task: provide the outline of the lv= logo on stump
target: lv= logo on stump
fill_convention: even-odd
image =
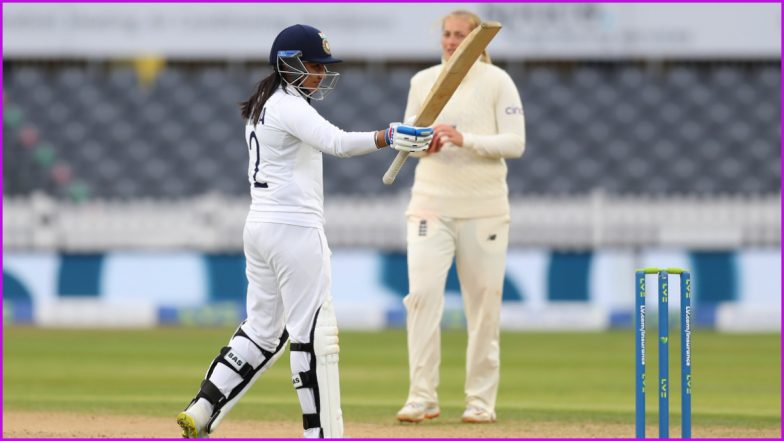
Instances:
[[[658,275],[657,296],[658,300],[659,364],[659,379],[657,384],[659,403],[659,438],[669,438],[669,432],[669,274],[680,276],[681,290],[680,304],[681,334],[681,389],[682,421],[682,438],[691,438],[691,382],[692,378],[691,365],[691,273],[680,268],[644,268],[636,270],[635,323],[635,406],[636,410],[635,433],[637,438],[645,438],[646,417],[645,409],[645,323],[646,275]]]

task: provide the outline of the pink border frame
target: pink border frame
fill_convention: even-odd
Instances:
[[[77,2],[59,1],[37,1],[13,0],[9,1],[3,0],[2,4],[9,3],[163,3],[151,0],[123,1],[107,1],[103,2],[91,0],[86,0]],[[388,3],[390,2],[370,1],[345,0],[340,2],[314,1],[309,3]],[[681,3],[679,2],[658,1],[658,0],[645,2],[637,1],[621,1],[610,0],[601,3]],[[780,410],[784,407],[784,370],[781,371]],[[220,3],[220,2],[205,0],[186,1],[180,0],[170,0],[165,3]],[[235,0],[227,3],[285,3],[289,1],[278,2],[268,1]],[[696,0],[688,3],[740,3],[742,2],[724,1],[716,1]],[[439,0],[431,1],[428,3],[478,3],[476,2]],[[549,0],[551,1],[531,2],[534,3],[583,3],[585,2]],[[781,3],[774,1],[750,0],[742,3]],[[486,3],[524,3],[505,0]],[[394,1],[400,3],[420,3],[420,2],[408,0]],[[781,421],[781,433],[784,437],[784,420]],[[784,308],[781,312],[781,322],[784,326]],[[0,192],[4,195],[2,179],[0,180]],[[781,353],[784,353],[784,338],[781,341]],[[2,297],[3,287],[1,279],[0,282],[0,297]],[[3,78],[3,69],[0,65],[0,82]],[[782,88],[780,98],[784,101],[784,88]],[[0,171],[4,158],[0,154]],[[0,421],[0,436],[2,436],[2,430],[3,422]],[[4,340],[0,339],[0,350],[2,350]],[[78,439],[76,438],[45,438],[48,439]],[[117,439],[146,439],[144,438],[114,438]],[[0,381],[0,395],[3,389],[2,382]],[[784,58],[781,62],[782,71],[784,69]],[[782,169],[784,167],[784,156],[781,160]],[[0,126],[0,135],[3,135],[3,128]],[[782,235],[784,237],[784,228],[780,227]],[[784,126],[784,117],[781,117],[781,122]],[[2,246],[3,240],[0,236],[0,246]],[[781,190],[784,190],[784,186],[780,182]],[[0,264],[3,260],[2,255],[0,255]],[[2,214],[2,208],[0,205],[0,217]],[[0,332],[0,338],[4,330],[4,327]],[[784,208],[780,211],[784,216]],[[782,130],[780,125],[780,133],[784,134]],[[2,43],[2,36],[0,36],[0,43]],[[784,247],[780,246],[780,250],[784,250]],[[784,265],[782,265],[782,272],[784,272]],[[0,367],[0,374],[4,370]],[[784,86],[784,80],[780,83]],[[781,298],[784,300],[784,293]],[[169,438],[172,439],[181,439],[179,438]]]

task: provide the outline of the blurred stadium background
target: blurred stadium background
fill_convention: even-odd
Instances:
[[[337,91],[317,107],[327,118],[345,130],[371,130],[401,118],[412,73],[439,61],[439,17],[457,6],[445,4],[405,5],[405,21],[399,4],[239,5],[49,5],[3,4],[3,323],[43,326],[142,327],[161,325],[234,325],[244,316],[245,278],[240,234],[248,205],[245,145],[237,105],[270,70],[266,63],[270,43],[281,28],[300,21],[325,30],[335,54],[345,59]],[[602,330],[632,326],[633,270],[641,266],[682,266],[693,270],[697,326],[733,332],[781,332],[781,110],[780,5],[524,4],[459,4],[506,25],[489,49],[495,63],[509,71],[522,95],[527,124],[528,145],[523,159],[508,161],[512,219],[502,322],[505,330]],[[405,325],[402,298],[407,290],[403,213],[416,164],[408,163],[395,186],[383,186],[381,176],[394,155],[389,152],[344,160],[324,157],[327,233],[333,252],[335,306],[342,329],[383,329]],[[444,327],[460,328],[464,321],[455,273],[450,274]]]

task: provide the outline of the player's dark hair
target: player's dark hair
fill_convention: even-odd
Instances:
[[[250,120],[255,124],[260,117],[263,108],[267,101],[282,83],[279,72],[275,71],[259,82],[257,89],[246,101],[240,103],[241,116],[245,121]]]

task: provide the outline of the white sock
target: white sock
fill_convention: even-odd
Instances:
[[[304,438],[320,438],[320,428],[310,428],[312,429],[305,430],[304,433]]]
[[[187,410],[194,418],[194,419],[199,426],[203,426],[207,424],[212,413],[213,405],[208,401],[204,398],[200,398]]]

